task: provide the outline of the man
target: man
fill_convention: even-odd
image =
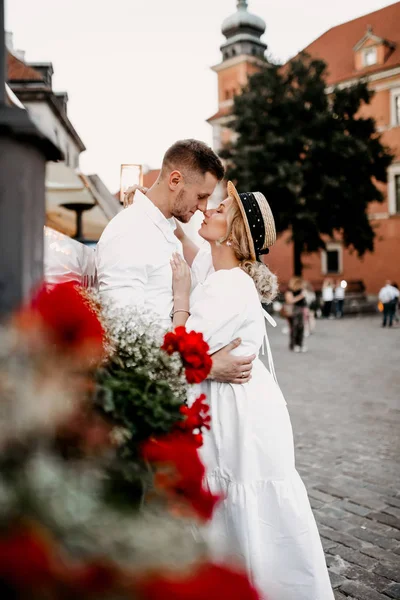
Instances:
[[[392,327],[393,323],[393,319],[395,315],[396,307],[400,293],[398,289],[392,285],[389,279],[379,293],[379,299],[383,306],[383,320],[382,327],[386,327],[387,321],[389,321],[389,327]]]
[[[119,306],[133,306],[158,316],[161,323],[167,328],[171,326],[170,315],[173,309],[172,276],[170,260],[174,252],[182,253],[182,246],[174,232],[176,226],[174,218],[183,223],[187,223],[198,209],[203,212],[207,209],[207,202],[218,182],[223,179],[224,169],[220,159],[208,146],[198,140],[184,140],[177,142],[165,153],[159,178],[145,195],[138,189],[133,204],[113,218],[104,230],[96,249],[97,274],[100,292],[104,298],[109,298]],[[234,340],[230,345],[213,355],[213,370],[211,376],[218,381],[232,383],[245,383],[250,379],[252,364],[255,356],[245,358],[232,356],[231,351],[240,344],[240,340]]]

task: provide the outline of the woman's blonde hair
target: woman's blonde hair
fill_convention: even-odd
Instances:
[[[278,292],[278,284],[276,275],[272,273],[264,263],[252,260],[251,255],[250,247],[242,215],[236,201],[234,199],[228,211],[228,225],[227,232],[221,243],[229,241],[231,245],[236,257],[240,262],[240,268],[252,278],[254,282],[261,301],[264,303],[270,303],[276,296]]]
[[[289,289],[294,291],[298,291],[302,289],[304,285],[304,283],[301,277],[297,276],[293,276],[289,281],[288,286]]]

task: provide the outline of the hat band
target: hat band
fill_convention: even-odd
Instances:
[[[264,219],[259,205],[253,193],[241,193],[239,196],[246,214],[256,253],[256,254],[260,254],[260,252],[263,248],[265,244],[265,228]]]

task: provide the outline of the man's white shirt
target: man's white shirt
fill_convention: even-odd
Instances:
[[[400,293],[398,289],[391,285],[386,285],[380,290],[379,295],[379,300],[384,304],[391,302],[397,298],[399,298]]]
[[[167,327],[171,325],[170,314],[173,306],[171,257],[174,252],[182,253],[182,245],[174,234],[175,224],[174,219],[167,219],[155,205],[140,191],[136,191],[134,203],[114,217],[104,230],[96,249],[96,261],[99,290],[105,299],[110,298],[119,306],[133,306],[160,317],[160,321]]]

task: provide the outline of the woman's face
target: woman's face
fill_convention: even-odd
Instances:
[[[214,242],[225,238],[228,230],[228,214],[233,201],[232,198],[229,197],[220,204],[218,208],[205,211],[204,216],[204,220],[199,231],[199,235],[209,242]]]

